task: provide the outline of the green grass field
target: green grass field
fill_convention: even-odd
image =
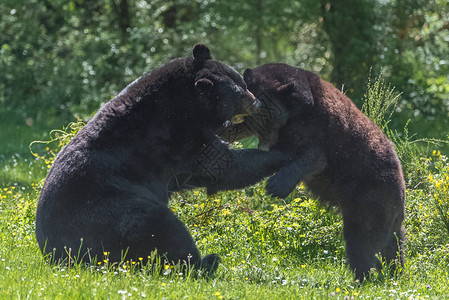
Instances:
[[[303,186],[299,185],[294,193],[284,200],[272,199],[265,195],[263,183],[245,190],[224,192],[208,197],[202,189],[177,194],[171,199],[170,206],[189,229],[203,254],[218,253],[222,258],[222,263],[213,278],[193,278],[168,267],[163,274],[153,273],[147,265],[142,268],[128,264],[109,266],[106,259],[93,267],[73,265],[49,265],[43,259],[34,236],[34,222],[36,205],[41,184],[52,157],[51,151],[59,145],[36,145],[37,151],[47,159],[37,159],[29,153],[28,144],[39,137],[28,126],[2,131],[2,158],[0,172],[1,184],[0,201],[0,299],[26,299],[122,299],[126,298],[175,299],[316,299],[330,298],[343,299],[373,298],[382,299],[444,299],[449,297],[449,169],[447,158],[436,151],[413,153],[411,146],[404,162],[408,182],[406,227],[407,233],[406,265],[401,274],[392,274],[387,266],[380,272],[373,273],[371,279],[362,283],[356,282],[346,263],[341,218],[336,209],[321,207],[316,200],[311,199]]]

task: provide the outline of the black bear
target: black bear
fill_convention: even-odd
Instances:
[[[346,250],[350,266],[354,269],[357,279],[363,279],[373,267],[380,267],[376,254],[380,252],[387,263],[399,259],[403,265],[402,245],[404,237],[402,222],[404,218],[405,186],[400,162],[392,144],[379,128],[354,105],[352,101],[331,84],[321,79],[313,73],[284,64],[272,63],[244,71],[244,79],[250,91],[263,102],[262,111],[271,111],[271,114],[255,115],[246,118],[245,122],[228,127],[228,132],[221,134],[225,139],[231,140],[255,133],[262,137],[258,149],[280,151],[292,157],[293,162],[285,166],[267,181],[266,189],[269,194],[282,198],[290,194],[301,180],[321,201],[338,206],[343,215]]]
[[[258,110],[258,102],[247,89],[242,77],[232,68],[211,58],[209,50],[205,45],[195,45],[192,57],[176,59],[137,79],[104,106],[97,113],[57,156],[46,179],[39,199],[36,220],[36,237],[42,252],[50,256],[52,261],[64,260],[70,256],[78,261],[89,262],[103,258],[103,252],[109,252],[109,262],[145,259],[155,250],[171,263],[184,262],[213,273],[218,263],[218,256],[213,254],[202,259],[190,234],[167,206],[171,192],[191,186],[206,186],[209,191],[238,188],[252,184],[274,173],[286,160],[283,154],[275,155],[253,149],[245,150],[231,150],[215,135],[224,122],[232,119],[237,120]]]

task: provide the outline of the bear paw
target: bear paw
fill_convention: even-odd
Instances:
[[[201,260],[201,262],[200,269],[204,271],[204,275],[210,276],[211,275],[215,272],[218,267],[219,264],[221,259],[220,258],[217,254],[211,254],[204,256]]]
[[[295,186],[291,187],[284,181],[278,176],[274,175],[268,179],[266,185],[266,189],[267,193],[275,197],[281,198],[285,198],[286,197],[293,191],[294,187]]]

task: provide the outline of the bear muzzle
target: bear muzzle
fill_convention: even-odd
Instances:
[[[262,105],[261,101],[254,97],[252,93],[248,91],[249,97],[251,103],[244,108],[243,113],[238,114],[234,115],[231,119],[231,123],[234,124],[238,124],[243,122],[244,121],[244,117],[249,116],[260,113]]]

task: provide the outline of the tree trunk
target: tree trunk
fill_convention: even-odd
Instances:
[[[129,4],[128,0],[113,0],[111,1],[112,7],[117,18],[118,26],[121,33],[123,39],[126,40],[128,37],[128,29],[131,25],[131,21],[129,11]]]

